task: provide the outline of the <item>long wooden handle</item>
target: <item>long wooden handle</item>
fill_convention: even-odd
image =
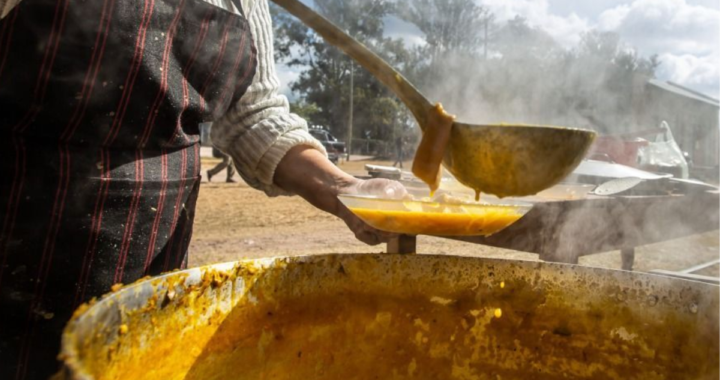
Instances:
[[[362,44],[348,35],[332,23],[297,0],[271,0],[296,17],[323,37],[326,42],[340,49],[366,69],[399,97],[404,104],[408,107],[418,121],[420,126],[424,131],[428,112],[433,106],[410,82],[386,62]]]

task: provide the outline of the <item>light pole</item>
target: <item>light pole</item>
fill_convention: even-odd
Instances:
[[[347,157],[346,161],[350,161],[350,157],[352,144],[353,128],[353,122],[354,94],[354,66],[353,62],[350,62],[350,86],[349,109],[348,127],[347,142]]]

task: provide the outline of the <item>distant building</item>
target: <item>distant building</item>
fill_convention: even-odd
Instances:
[[[669,125],[675,139],[681,149],[687,152],[692,163],[696,170],[707,170],[715,173],[720,160],[719,152],[720,138],[720,101],[708,96],[671,82],[649,79],[638,76],[634,84],[632,100],[632,124],[636,131],[658,127],[662,121],[666,121]]]

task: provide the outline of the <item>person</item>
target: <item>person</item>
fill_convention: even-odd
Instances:
[[[399,183],[385,180],[360,180],[340,170],[328,160],[323,146],[309,135],[306,122],[289,111],[287,98],[278,94],[279,84],[274,70],[272,29],[267,0],[105,0],[74,2],[67,0],[0,0],[0,129],[5,137],[0,140],[0,327],[0,379],[45,379],[56,370],[61,330],[77,306],[111,290],[112,285],[186,267],[200,182],[199,123],[213,121],[212,138],[218,148],[231,156],[241,177],[249,184],[271,196],[298,195],[316,207],[341,218],[358,239],[371,245],[386,241],[391,235],[368,227],[339,202],[339,194],[363,192],[402,196],[405,190]]]
[[[235,183],[236,181],[232,178],[235,174],[234,165],[232,160],[229,156],[213,146],[213,156],[217,158],[221,158],[221,162],[211,169],[207,171],[207,178],[208,182],[211,182],[212,177],[219,173],[225,169],[227,170],[226,177],[226,183]]]
[[[393,167],[396,167],[396,165],[399,165],[399,168],[403,169],[404,151],[404,141],[402,137],[403,136],[398,136],[395,140],[396,160],[393,164]]]

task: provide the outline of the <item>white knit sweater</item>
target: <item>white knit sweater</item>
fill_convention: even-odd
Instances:
[[[232,156],[239,173],[248,184],[265,192],[270,196],[290,195],[274,185],[273,180],[276,167],[288,151],[294,146],[306,145],[327,154],[323,146],[307,132],[307,123],[298,116],[289,112],[288,98],[278,93],[280,85],[275,72],[272,25],[267,0],[240,0],[243,11],[249,22],[257,51],[257,70],[252,83],[240,101],[231,107],[227,114],[214,122],[211,135],[214,145]],[[0,0],[0,18],[4,17],[20,0]],[[204,0],[221,8],[238,13],[231,0]]]

